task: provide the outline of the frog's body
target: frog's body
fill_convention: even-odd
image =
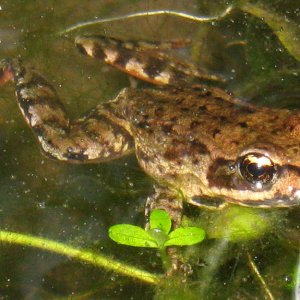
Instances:
[[[300,116],[298,112],[254,106],[242,102],[221,89],[198,85],[188,87],[188,82],[193,76],[215,81],[214,76],[207,76],[193,67],[180,62],[175,63],[155,48],[145,47],[145,57],[140,45],[137,51],[135,45],[114,40],[94,38],[77,38],[77,44],[83,52],[115,66],[141,79],[160,85],[166,85],[164,89],[138,89],[126,88],[114,100],[98,106],[86,117],[70,122],[52,86],[35,72],[24,68],[18,61],[3,61],[0,83],[11,79],[15,80],[17,98],[21,109],[28,123],[35,133],[44,151],[49,157],[60,160],[76,162],[102,161],[117,158],[135,150],[137,158],[142,168],[162,186],[168,189],[168,193],[157,193],[157,197],[171,195],[176,198],[180,193],[187,202],[200,205],[200,199],[205,198],[209,201],[216,198],[241,205],[270,207],[277,206],[289,206],[299,204],[300,194]]]

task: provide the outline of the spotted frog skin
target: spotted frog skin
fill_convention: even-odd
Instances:
[[[243,102],[221,89],[192,83],[194,79],[217,81],[218,77],[207,75],[193,66],[170,57],[155,44],[134,42],[124,42],[106,37],[78,37],[75,42],[81,52],[112,65],[138,78],[157,85],[157,89],[140,89],[124,88],[115,99],[98,106],[83,118],[70,121],[53,87],[37,72],[25,67],[18,60],[5,60],[1,61],[0,84],[10,80],[14,80],[18,104],[27,122],[36,136],[44,153],[50,158],[62,161],[85,163],[107,161],[135,152],[138,162],[145,172],[156,180],[158,186],[154,198],[159,199],[166,206],[184,201],[196,205],[212,205],[217,198],[224,202],[248,206],[271,207],[285,207],[300,204],[300,112],[283,109],[275,109],[254,106]],[[176,43],[169,42],[168,47],[177,47]]]

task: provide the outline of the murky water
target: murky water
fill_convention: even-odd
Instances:
[[[192,39],[191,48],[178,54],[228,78],[226,87],[245,99],[274,106],[299,107],[300,75],[299,62],[281,43],[268,25],[257,17],[238,10],[225,19],[211,24],[203,24],[170,16],[144,17],[83,28],[64,36],[58,36],[59,32],[79,22],[155,9],[169,9],[204,15],[215,15],[221,13],[228,5],[223,1],[212,3],[208,1],[76,1],[21,1],[2,1],[0,3],[0,57],[21,57],[26,64],[34,66],[52,82],[62,99],[70,115],[75,118],[83,114],[100,102],[113,98],[121,88],[133,84],[127,75],[80,55],[73,45],[73,38],[80,33],[95,33],[127,39],[164,40],[177,39]],[[160,260],[155,251],[117,245],[107,238],[108,226],[119,223],[144,224],[143,205],[147,196],[151,191],[152,182],[140,169],[134,156],[98,165],[72,165],[49,160],[41,155],[37,142],[22,118],[17,106],[12,85],[7,85],[0,90],[0,219],[1,229],[48,238],[81,248],[85,248],[104,253],[153,272],[161,272]],[[275,299],[287,299],[293,295],[293,282],[299,251],[299,208],[277,210],[273,230],[262,237],[251,242],[226,242],[222,239],[211,239],[199,245],[186,250],[186,255],[190,257],[195,270],[188,281],[186,299],[256,299],[268,298],[267,289],[262,283],[251,263],[255,264]],[[79,299],[152,299],[157,291],[153,286],[49,252],[3,243],[0,252],[0,299],[60,299],[68,296]],[[299,29],[300,5],[291,1],[264,1],[258,4],[272,5],[273,10],[295,22]],[[203,212],[196,208],[187,208],[188,214],[201,219],[200,223],[211,222],[215,212]],[[163,286],[156,297],[170,300],[170,287]],[[295,30],[295,42],[299,43],[300,37]]]

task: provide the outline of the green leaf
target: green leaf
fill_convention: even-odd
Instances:
[[[192,245],[201,242],[205,237],[205,232],[202,228],[196,227],[180,227],[173,231],[169,234],[169,238],[164,245],[165,246],[183,246]]]
[[[158,246],[155,240],[150,234],[140,227],[128,224],[120,224],[110,227],[109,232],[109,237],[116,242],[120,244],[137,247],[142,247],[157,248]]]
[[[157,209],[155,210],[153,210],[150,215],[150,228],[153,229],[159,229],[162,231],[166,234],[167,234],[170,232],[171,226],[172,224],[171,219],[168,214],[165,210]]]

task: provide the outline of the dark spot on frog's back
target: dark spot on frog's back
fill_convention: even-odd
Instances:
[[[145,113],[146,112],[141,112],[141,114],[145,121],[149,119],[149,114]]]
[[[190,128],[191,130],[195,128],[201,124],[199,121],[192,121],[190,124]]]
[[[169,89],[168,88],[168,93],[173,96],[175,95],[176,96],[182,92],[184,91],[184,87],[177,86],[177,87]]]
[[[137,122],[136,126],[141,129],[145,129],[149,128],[149,123],[145,121],[141,121]]]
[[[165,112],[165,108],[162,106],[158,106],[155,110],[154,112],[155,116],[160,117],[162,117],[163,116]]]
[[[219,119],[221,124],[224,125],[229,123],[229,119],[228,121],[227,117],[224,116],[220,116]]]
[[[206,105],[200,105],[198,108],[198,113],[202,113],[207,111],[207,109]]]
[[[179,98],[175,100],[174,103],[176,106],[181,106],[182,104],[185,100],[184,98]]]
[[[189,112],[190,110],[190,108],[188,107],[183,107],[179,109],[182,111],[180,112]]]
[[[194,140],[190,142],[190,148],[193,153],[205,154],[208,153],[208,149],[207,149],[206,145],[203,144],[198,141]]]
[[[221,130],[219,129],[214,129],[213,134],[212,132],[213,138],[217,137],[215,136],[221,132]]]
[[[219,96],[215,96],[214,99],[220,102],[223,102],[224,100],[225,99]]]
[[[164,124],[162,127],[162,131],[166,134],[171,134],[171,133],[173,129],[173,124]]]
[[[243,128],[248,128],[248,124],[245,122],[239,122],[238,125]]]
[[[256,111],[255,110],[249,107],[245,106],[241,106],[238,108],[238,112],[240,113],[247,114],[252,114]]]
[[[181,161],[184,157],[188,157],[189,158],[194,156],[208,153],[208,151],[207,147],[203,144],[195,140],[187,142],[188,141],[180,141],[176,139],[173,139],[171,144],[167,149],[164,154],[164,157],[169,160],[174,161],[181,162]]]

